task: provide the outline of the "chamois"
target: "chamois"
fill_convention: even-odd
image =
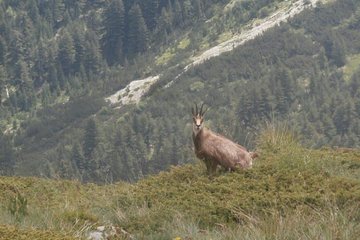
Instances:
[[[251,168],[253,159],[257,157],[257,153],[253,152],[248,152],[246,148],[218,134],[213,132],[205,127],[203,123],[206,110],[203,112],[203,104],[202,104],[199,113],[197,104],[195,104],[196,110],[192,106],[193,128],[193,132],[192,136],[195,148],[195,153],[198,158],[204,161],[207,169],[208,174],[211,175],[215,172],[218,165],[220,165],[227,170],[235,170],[239,166],[243,168]]]

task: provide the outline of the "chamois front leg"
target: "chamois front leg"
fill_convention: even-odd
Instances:
[[[203,159],[203,160],[205,163],[207,170],[208,175],[211,176],[216,173],[217,165],[218,165],[217,162],[211,159]]]

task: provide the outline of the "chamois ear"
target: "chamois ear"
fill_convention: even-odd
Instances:
[[[193,116],[197,116],[195,114],[194,107],[191,108],[192,114]]]

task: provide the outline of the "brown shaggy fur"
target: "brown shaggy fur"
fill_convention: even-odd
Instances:
[[[253,159],[259,155],[254,152],[248,152],[246,148],[220,135],[215,133],[208,129],[203,126],[204,117],[204,113],[202,111],[202,105],[199,113],[196,106],[196,113],[193,108],[193,140],[195,148],[195,153],[198,158],[204,161],[206,165],[209,174],[213,174],[216,170],[218,164],[228,170],[234,170],[238,167],[245,168],[251,168]]]

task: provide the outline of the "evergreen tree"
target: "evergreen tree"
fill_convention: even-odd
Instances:
[[[4,136],[2,132],[0,132],[0,175],[10,175],[13,173],[15,162],[15,156],[12,141],[10,137],[5,135]]]
[[[35,60],[33,68],[32,66],[32,70],[34,77],[34,87],[37,88],[41,87],[45,81],[48,75],[48,65],[49,61],[48,54],[44,45],[43,41],[40,41],[35,51]]]
[[[278,70],[277,77],[279,79],[281,88],[282,88],[282,92],[284,93],[285,102],[287,102],[289,106],[290,105],[295,97],[295,83],[291,74],[290,70],[284,67],[283,67]]]
[[[84,7],[85,3],[85,0],[79,0],[75,1],[71,0],[64,0],[65,7],[69,13],[72,19],[76,19],[75,18],[80,16],[81,12]]]
[[[84,172],[85,166],[84,159],[81,153],[81,150],[79,144],[75,143],[72,148],[71,157],[71,159],[74,164],[78,170],[80,174]]]
[[[5,63],[6,49],[6,45],[5,41],[1,35],[0,36],[0,65],[4,65]]]
[[[103,52],[106,59],[109,65],[113,65],[113,64],[121,62],[123,59],[124,41],[125,21],[124,19],[125,15],[123,1],[121,0],[111,0],[110,4],[106,8],[104,12],[103,20],[104,32],[101,40]]]
[[[25,7],[30,10],[28,10],[28,15],[35,24],[39,24],[38,23],[40,17],[39,13],[38,4],[37,5],[36,0],[29,0],[27,1],[26,2],[27,6]]]
[[[130,10],[128,18],[129,18],[128,28],[127,49],[127,55],[131,58],[135,57],[138,53],[142,53],[146,51],[148,47],[148,32],[139,4],[135,4]]]
[[[121,179],[125,179],[125,176],[121,175],[125,172],[123,164],[123,160],[124,154],[123,155],[124,147],[124,142],[123,144],[124,138],[123,133],[121,129],[117,129],[113,141],[112,149],[111,150],[109,162],[111,163],[111,172],[114,180],[116,181]]]
[[[201,2],[200,0],[193,0],[194,12],[195,16],[199,19],[201,19],[203,16],[203,14]]]
[[[6,71],[4,66],[0,64],[0,106],[2,105],[3,99],[4,98],[3,95],[5,92],[7,77]]]
[[[192,19],[192,5],[190,0],[185,0],[183,1],[182,2],[182,11],[183,19]]]
[[[161,15],[159,19],[159,24],[158,22],[157,30],[161,36],[165,36],[165,42],[167,39],[166,35],[172,31],[172,17],[171,13],[168,9],[164,7],[161,11]]]
[[[102,65],[102,61],[100,49],[100,45],[97,38],[96,33],[90,30],[86,33],[86,35],[85,36],[87,40],[85,45],[86,49],[84,58],[84,66],[90,76],[94,74],[96,74],[100,72]]]
[[[51,8],[52,12],[51,13],[53,21],[55,27],[60,27],[65,15],[65,5],[63,1],[55,0],[51,0]]]
[[[145,20],[147,26],[150,31],[154,30],[157,24],[157,15],[159,8],[159,0],[148,0],[146,1],[140,1],[142,13]]]
[[[88,164],[92,157],[92,155],[98,143],[97,134],[97,129],[96,124],[94,118],[90,118],[87,122],[85,129],[85,133],[83,143],[83,147],[84,157],[87,163]]]
[[[72,74],[72,70],[73,64],[75,60],[75,51],[74,42],[72,36],[70,35],[68,31],[64,30],[64,31],[61,38],[59,43],[58,60],[61,65],[62,70],[65,76],[70,76],[68,75]]]
[[[49,84],[51,92],[55,92],[57,91],[59,87],[58,76],[57,69],[55,65],[56,64],[51,64],[49,67],[48,77],[47,80]]]
[[[81,65],[82,66],[83,66],[85,59],[86,49],[85,45],[86,43],[84,34],[83,29],[84,28],[83,24],[78,24],[80,25],[76,25],[75,28],[73,36],[74,45],[75,53],[75,57],[73,67],[74,65],[74,70],[76,73],[80,72]]]
[[[331,57],[333,60],[336,66],[341,67],[345,65],[346,63],[346,48],[343,39],[337,36],[333,38],[333,41],[331,51]]]
[[[172,144],[171,157],[170,162],[171,164],[176,166],[177,165],[180,163],[180,159],[181,155],[180,157],[181,150],[180,152],[180,147],[176,139],[176,137],[173,137],[172,140]]]
[[[182,26],[184,21],[183,15],[182,12],[181,6],[178,0],[175,0],[173,6],[173,13],[174,17],[173,18],[173,22],[174,26]]]

